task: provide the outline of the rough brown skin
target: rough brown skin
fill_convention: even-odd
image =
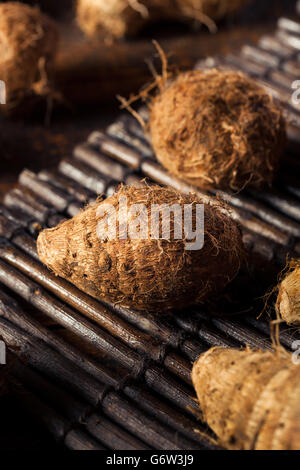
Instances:
[[[27,96],[42,95],[47,95],[51,87],[51,83],[54,64],[54,60],[58,43],[58,31],[54,22],[45,15],[41,13],[39,9],[28,6],[18,2],[0,3],[0,79],[6,83],[6,105],[0,105],[0,111],[3,113],[11,113]]]
[[[290,263],[289,270],[285,277],[281,282],[279,286],[279,290],[276,305],[276,310],[281,318],[289,325],[300,325],[300,260],[295,260]]]
[[[299,400],[300,384],[300,365],[294,365],[291,356],[279,348],[276,352],[256,351],[250,349],[240,350],[221,348],[213,348],[200,356],[193,366],[192,379],[198,397],[199,405],[205,420],[218,437],[222,445],[228,449],[251,450],[300,450],[300,404]]]
[[[205,188],[218,188],[239,191],[248,184],[254,187],[259,187],[265,184],[271,184],[278,169],[280,158],[284,150],[286,139],[286,127],[281,111],[268,94],[252,80],[241,73],[232,71],[222,71],[214,69],[203,72],[199,70],[180,74],[171,84],[165,86],[150,103],[150,132],[153,146],[158,159],[169,172],[192,184]]]
[[[98,36],[103,37],[103,33],[113,38],[121,38],[137,34],[147,22],[163,19],[172,19],[184,21],[193,21],[197,20],[208,24],[208,26],[212,26],[212,20],[218,20],[223,17],[236,11],[250,0],[137,0],[77,0],[77,20],[80,27],[88,36],[96,37]]]
[[[193,195],[182,195],[172,189],[155,186],[136,187],[132,186],[123,186],[117,193],[104,201],[89,207],[72,219],[52,229],[44,230],[38,237],[37,246],[39,257],[54,273],[68,280],[87,293],[96,298],[140,310],[163,312],[172,309],[179,309],[202,301],[223,289],[235,276],[243,259],[243,246],[239,227],[228,215],[227,208],[215,200],[213,204],[205,204],[205,230],[204,247],[200,250],[185,250],[185,239],[174,239],[174,231],[171,232],[171,240],[151,239],[148,234],[146,239],[130,239],[125,240],[115,239],[102,240],[97,236],[96,229],[100,219],[95,215],[99,205],[109,203],[118,209],[120,197],[127,196],[129,208],[134,203],[144,203],[149,211],[151,204],[194,204],[202,202]],[[133,220],[129,217],[125,216],[124,221]]]

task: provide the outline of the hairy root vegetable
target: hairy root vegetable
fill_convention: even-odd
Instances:
[[[285,122],[280,110],[267,93],[252,80],[240,72],[213,70],[204,71],[192,71],[180,74],[171,84],[165,84],[150,105],[150,132],[154,149],[158,159],[171,173],[188,182],[204,188],[215,188],[240,190],[248,184],[256,187],[272,182],[285,146],[286,138]]]
[[[207,23],[209,27],[213,25],[212,19],[217,20],[225,16],[234,12],[250,0],[138,0],[77,0],[77,17],[79,25],[86,34],[90,36],[95,36],[100,35],[104,32],[111,37],[120,38],[136,34],[147,22],[159,19],[192,20],[196,20]]]
[[[280,284],[279,289],[276,305],[276,309],[280,316],[287,324],[292,325],[300,325],[300,261],[293,261],[290,265],[290,270]]]
[[[202,229],[196,222],[196,205],[203,203],[194,195],[183,195],[170,188],[146,185],[142,187],[124,186],[116,193],[107,199],[90,206],[72,219],[65,222],[52,229],[47,229],[40,233],[37,243],[39,257],[54,273],[68,280],[93,297],[141,310],[158,311],[181,308],[204,300],[225,287],[236,275],[243,257],[243,248],[240,230],[234,221],[229,217],[227,207],[216,201],[204,204],[204,245],[201,249],[187,248],[188,237],[174,231],[179,219],[173,214],[169,218],[160,211],[160,205],[164,204],[170,209],[174,203],[182,211],[185,204],[194,209],[192,216],[194,230],[199,234]],[[117,213],[117,229],[114,235],[112,226],[116,226],[113,214],[108,216],[99,213],[108,203]],[[134,204],[142,204],[141,213],[135,216],[131,209]],[[153,232],[151,218],[161,221],[153,226],[161,228],[158,236]],[[139,233],[135,237],[129,228],[137,221]],[[169,238],[163,236],[162,230],[171,226]],[[124,196],[129,210],[122,211]]]
[[[233,349],[219,348],[213,348],[200,356],[193,366],[192,378],[197,394],[200,408],[204,418],[220,440],[223,446],[230,449],[252,450],[300,450],[300,404],[299,400],[300,384],[300,365],[293,365],[292,357],[282,350],[274,352],[256,351],[248,349],[242,351]]]
[[[77,0],[77,21],[82,30],[89,36],[100,36],[104,33],[111,37],[120,38],[136,34],[138,31],[144,24],[149,15],[148,10],[145,6],[140,10],[138,8],[133,8],[134,1],[133,3],[128,0],[110,0],[109,2],[104,0]],[[138,1],[134,3],[138,5]]]
[[[26,98],[48,95],[51,87],[51,82],[55,56],[58,40],[58,31],[54,22],[45,15],[41,13],[39,9],[28,6],[18,2],[9,2],[0,5],[0,80],[4,81],[6,85],[6,105],[1,105],[0,108],[4,113],[9,113]]]

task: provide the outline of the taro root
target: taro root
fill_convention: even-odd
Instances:
[[[207,24],[210,28],[214,28],[214,24],[212,20],[218,20],[223,17],[236,11],[250,0],[137,0],[77,0],[77,19],[80,27],[88,36],[102,36],[103,33],[113,38],[121,38],[134,35],[140,31],[144,25],[151,21],[169,19],[185,21],[199,21]]]
[[[279,290],[276,305],[276,310],[281,318],[289,325],[300,325],[300,260],[295,261],[291,262],[289,271],[285,277],[282,281],[279,286]]]
[[[55,23],[38,9],[18,2],[9,2],[0,5],[0,80],[4,81],[6,86],[6,105],[0,105],[1,112],[10,113],[19,105],[26,101],[35,101],[40,97],[49,95],[51,89],[51,85],[54,62],[58,41],[58,31]]]
[[[271,183],[279,166],[279,162],[285,146],[286,138],[285,121],[280,110],[269,95],[257,84],[240,72],[215,70],[193,71],[180,74],[173,82],[165,84],[150,104],[150,121],[149,125],[152,143],[158,159],[168,171],[185,181],[206,189],[213,188],[228,189],[239,191],[248,184],[255,187]]]
[[[214,432],[223,446],[233,450],[300,450],[300,404],[299,400],[300,386],[300,365],[293,364],[291,356],[279,348],[274,352],[247,350],[239,350],[216,347],[201,355],[194,364],[192,372],[192,379],[198,398],[199,406],[205,420]]]
[[[191,217],[193,228],[199,234],[203,227],[196,223],[196,208],[203,203],[193,194],[183,195],[170,188],[143,185],[143,187],[122,186],[119,191],[107,199],[90,206],[73,218],[51,229],[44,230],[38,237],[37,247],[40,260],[56,274],[68,280],[85,292],[98,299],[140,310],[163,312],[170,309],[178,309],[203,301],[224,288],[235,276],[238,271],[244,255],[242,240],[239,226],[229,216],[228,208],[216,200],[204,201],[204,245],[196,249],[187,245],[189,238],[186,231],[179,233],[175,231],[179,220],[172,212],[170,217],[163,215],[159,206],[165,204],[168,209],[176,203],[181,211],[187,204],[193,211]],[[139,217],[140,236],[133,237],[130,227],[136,219],[132,210],[133,204],[142,204],[144,208]],[[108,217],[98,212],[105,210],[107,203],[114,209],[117,215],[115,221],[113,213]],[[162,231],[163,227],[171,227],[169,239]],[[122,211],[124,198],[126,198],[128,210]],[[153,226],[161,228],[155,235]],[[152,225],[152,218],[161,222]],[[117,226],[114,234],[112,226]],[[110,235],[104,230],[109,230]]]
[[[121,38],[133,35],[138,32],[148,19],[149,15],[148,6],[149,0],[142,4],[128,0],[77,0],[77,20],[80,27],[87,35],[92,37],[106,35],[112,38]],[[134,6],[136,3],[136,9]]]

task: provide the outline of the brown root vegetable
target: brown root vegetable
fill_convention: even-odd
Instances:
[[[110,0],[109,2],[104,0],[77,0],[77,20],[80,27],[87,35],[92,37],[95,36],[107,35],[114,38],[122,38],[126,36],[130,36],[136,34],[143,25],[148,17],[148,10],[146,7],[143,13],[132,7],[133,2],[126,0]]]
[[[187,204],[195,210],[197,204],[203,204],[194,194],[183,195],[170,188],[143,185],[144,187],[124,186],[116,193],[104,201],[92,205],[76,216],[52,229],[47,229],[40,233],[37,243],[39,257],[54,273],[68,280],[87,293],[96,298],[141,310],[162,312],[169,309],[177,309],[203,301],[213,294],[222,290],[236,275],[243,258],[243,246],[239,227],[229,216],[226,208],[217,201],[204,204],[204,246],[200,249],[188,249],[186,236],[176,235],[175,228],[175,219],[173,215],[169,219],[160,212],[160,206],[164,204],[171,208],[176,203],[182,211]],[[116,211],[118,220],[116,233],[112,237],[97,230],[104,220],[98,213],[109,203]],[[134,238],[129,230],[127,240],[120,236],[135,219],[130,209],[136,203],[143,204],[145,209],[141,216],[141,227],[145,227],[144,223],[148,224],[139,237]],[[159,228],[166,227],[171,219],[171,230],[169,238],[162,238],[162,230],[157,238],[153,238],[151,220],[157,214],[159,218]],[[125,196],[129,210],[121,213],[121,206]],[[202,227],[193,225],[199,234]],[[193,224],[197,221],[193,212]]]
[[[223,446],[229,449],[252,450],[300,450],[300,404],[299,400],[300,386],[300,365],[295,365],[292,361],[292,357],[282,350],[273,352],[219,348],[213,348],[200,356],[193,366],[192,379],[198,397],[199,405],[204,418],[215,433]]]
[[[104,34],[114,38],[121,38],[134,35],[148,22],[163,19],[171,19],[187,21],[196,20],[212,25],[212,20],[221,18],[236,11],[250,0],[138,0],[77,0],[77,19],[80,27],[88,36],[100,36]]]
[[[204,188],[215,188],[240,190],[248,184],[255,187],[271,183],[279,166],[279,162],[285,146],[286,138],[285,121],[280,110],[269,95],[255,82],[239,72],[212,69],[204,72],[199,70],[180,74],[171,84],[166,84],[150,104],[150,132],[153,146],[158,159],[169,172],[186,181]]]
[[[279,286],[279,290],[276,305],[276,309],[280,316],[287,324],[292,325],[300,325],[300,261],[299,260],[291,262],[289,271],[285,277],[282,281]]]
[[[6,105],[0,105],[1,112],[9,113],[23,101],[28,97],[34,99],[34,97],[47,95],[51,86],[55,55],[58,42],[58,31],[55,23],[38,9],[18,2],[9,2],[0,5],[0,80],[4,81],[6,85]]]

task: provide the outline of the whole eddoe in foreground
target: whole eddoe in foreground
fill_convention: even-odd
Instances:
[[[192,378],[203,417],[219,439],[221,445],[229,449],[244,450],[300,450],[300,364],[295,365],[292,360],[292,355],[280,348],[273,352],[248,349],[244,350],[228,349],[216,346],[200,356],[194,364],[192,372]]]
[[[120,190],[109,198],[88,207],[72,219],[64,222],[55,228],[44,230],[38,237],[37,246],[39,257],[54,273],[66,279],[95,298],[140,310],[163,312],[170,309],[179,309],[202,301],[223,289],[235,276],[243,259],[244,254],[241,233],[237,224],[229,216],[228,209],[216,200],[204,203],[193,194],[183,195],[170,188],[145,185],[141,187],[122,186]],[[187,250],[187,241],[183,235],[178,240],[175,235],[176,223],[171,223],[170,239],[152,238],[151,225],[143,238],[124,237],[124,228],[133,223],[136,219],[130,210],[124,212],[120,209],[117,234],[113,237],[99,237],[99,227],[106,228],[106,217],[98,214],[109,204],[118,212],[125,197],[129,208],[136,204],[144,206],[138,217],[141,224],[155,215],[159,217],[161,230],[170,219],[162,217],[159,209],[163,203],[169,208],[176,203],[183,211],[186,204],[195,209],[198,203],[204,206],[204,227],[200,227],[203,231],[204,243],[203,248],[196,250]],[[115,223],[113,213],[108,221]],[[193,225],[197,222],[193,214]]]

